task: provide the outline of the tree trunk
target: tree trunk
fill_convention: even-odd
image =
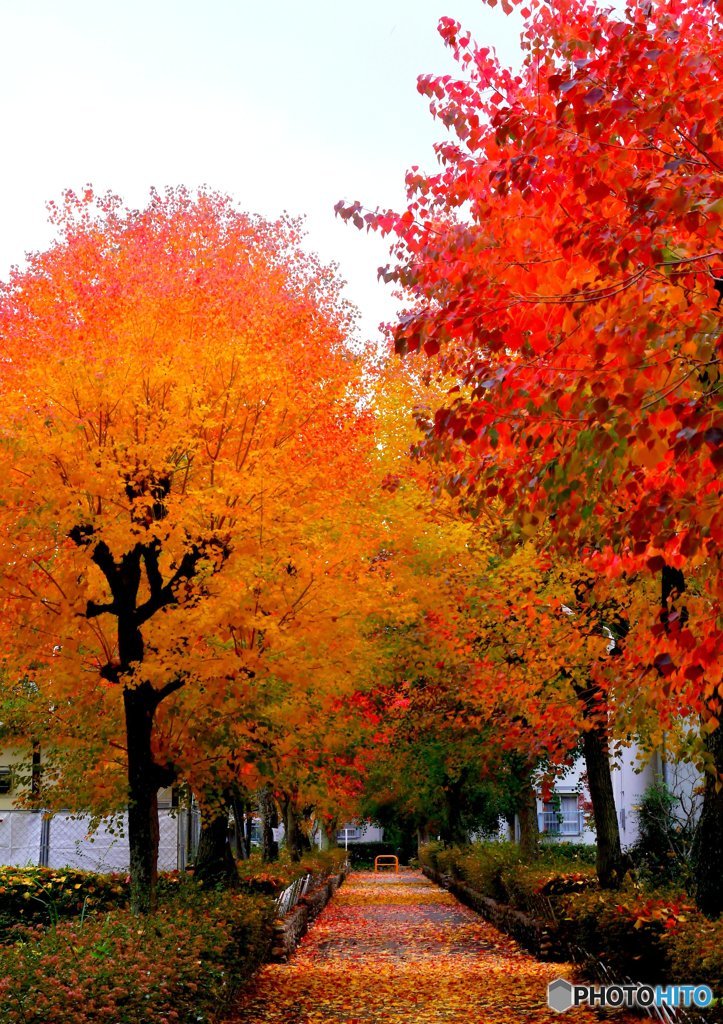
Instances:
[[[582,742],[597,837],[597,873],[601,889],[619,889],[626,873],[625,859],[622,854],[617,813],[614,798],[609,758],[607,733],[604,723],[596,722],[592,728],[583,732]]]
[[[247,841],[246,830],[246,825],[245,802],[241,800],[234,786],[234,791],[231,797],[231,804],[233,812],[238,860],[246,860],[250,855],[250,846]]]
[[[35,739],[32,742],[32,755],[31,778],[30,790],[33,801],[37,801],[40,797],[42,769],[41,764],[41,749],[39,741]]]
[[[431,836],[429,823],[425,823],[417,827],[417,855],[419,855],[423,846],[430,842],[430,836]]]
[[[278,843],[273,837],[273,829],[278,827],[278,815],[275,800],[271,788],[268,784],[259,790],[258,798],[259,812],[261,819],[262,849],[262,860],[265,864],[278,860],[279,848]]]
[[[162,766],[154,761],[151,743],[154,716],[159,703],[184,686],[184,677],[180,674],[170,679],[157,689],[140,674],[145,652],[141,626],[168,605],[176,603],[174,583],[193,577],[204,551],[201,545],[186,553],[175,573],[164,586],[159,569],[160,545],[156,539],[137,543],[116,560],[105,540],[93,540],[94,526],[77,524],[69,532],[69,538],[82,549],[92,544],[92,560],[105,577],[113,599],[110,604],[87,603],[85,617],[90,620],[104,613],[117,616],[117,657],[100,668],[101,677],[116,684],[122,682],[128,759],[128,801],[131,892],[131,908],[136,913],[146,913],[156,908],[157,862],[159,832],[157,798],[158,789],[175,783],[176,773],[171,765]],[[159,519],[165,515],[163,501],[170,488],[169,479],[163,479],[139,488],[129,482],[125,490],[131,502],[149,492],[154,498],[154,516]],[[151,594],[138,606],[138,597],[144,567]]]
[[[529,780],[522,790],[518,807],[518,817],[520,825],[520,854],[524,862],[529,863],[539,859],[539,835],[536,794],[532,784]]]
[[[249,857],[251,856],[252,848],[253,814],[252,805],[247,803],[244,821],[244,832],[245,844]]]
[[[235,886],[239,880],[229,841],[229,795],[226,791],[221,797],[220,802],[213,803],[208,811],[202,815],[202,823],[199,844],[195,863],[194,878],[208,885],[224,885],[228,887]]]
[[[461,796],[465,781],[466,773],[463,769],[458,779],[452,780],[444,787],[445,813],[445,820],[442,837],[445,844],[460,845],[468,841],[468,837],[462,825],[462,803]]]
[[[712,756],[718,776],[707,772],[701,814],[697,827],[693,855],[693,863],[696,903],[703,914],[710,918],[718,918],[723,912],[723,788],[716,790],[716,782],[723,779],[723,726],[719,726],[714,732],[706,736],[705,744],[707,752]]]
[[[159,784],[151,748],[151,733],[156,705],[151,684],[144,683],[135,688],[123,690],[128,752],[128,833],[130,854],[131,908],[135,914],[144,914],[156,909],[157,902],[157,866],[159,833],[157,795]]]
[[[301,816],[298,808],[295,794],[283,794],[281,802],[284,817],[285,839],[288,852],[292,862],[298,862],[302,859],[304,844],[304,837],[300,824]]]

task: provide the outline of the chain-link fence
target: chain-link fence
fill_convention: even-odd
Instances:
[[[201,827],[200,808],[194,803],[190,809],[181,809],[177,810],[178,836],[178,870],[185,870],[195,858],[199,843]]]
[[[16,867],[41,864],[42,834],[45,830],[43,814],[39,812],[8,810],[0,812],[0,863]]]
[[[0,864],[19,867],[26,866],[71,867],[100,872],[124,871],[130,866],[126,814],[95,823],[87,816],[61,812],[50,815],[43,812],[13,809],[0,812]],[[184,870],[196,854],[200,832],[200,815],[196,806],[189,810],[159,810],[159,871]]]

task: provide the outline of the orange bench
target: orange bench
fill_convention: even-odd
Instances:
[[[399,866],[398,857],[393,855],[379,855],[375,857],[374,866],[374,872],[377,873],[380,868],[393,868],[394,872],[398,874]]]

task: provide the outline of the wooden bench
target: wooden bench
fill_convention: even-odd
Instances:
[[[375,857],[374,866],[374,872],[377,873],[382,868],[392,868],[396,874],[399,872],[399,866],[398,857],[394,855],[379,855]]]

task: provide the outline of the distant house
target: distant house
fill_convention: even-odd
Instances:
[[[366,822],[349,822],[337,831],[337,844],[341,846],[346,846],[361,843],[374,843],[383,841],[384,829],[370,824]]]

